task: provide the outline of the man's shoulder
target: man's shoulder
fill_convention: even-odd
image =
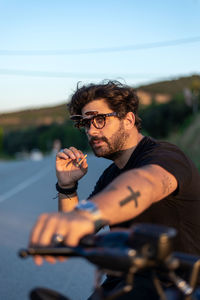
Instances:
[[[143,153],[141,153],[140,160],[137,164],[141,166],[147,164],[154,164],[158,165],[162,167],[170,173],[174,175],[180,184],[184,185],[188,185],[194,177],[196,181],[200,183],[200,174],[197,168],[191,158],[181,149],[176,145],[167,141],[162,141],[158,140],[148,137]]]
[[[142,167],[146,165],[153,164],[159,165],[171,173],[174,174],[180,171],[180,173],[185,172],[192,172],[197,172],[197,169],[191,159],[176,145],[166,141],[157,140],[151,137],[144,137],[142,141],[138,145],[131,157],[127,166],[129,168],[133,168],[133,167],[137,168]]]
[[[143,148],[143,150],[149,150],[147,151],[153,150],[158,151],[162,151],[177,152],[182,154],[185,156],[187,156],[177,145],[170,142],[169,141],[161,140],[156,139],[149,136],[145,137],[144,136],[143,143],[141,143],[141,148]]]
[[[142,141],[142,144],[147,147],[156,147],[171,148],[169,147],[175,148],[180,150],[180,148],[176,145],[166,140],[162,140],[154,138],[150,136],[145,136]]]

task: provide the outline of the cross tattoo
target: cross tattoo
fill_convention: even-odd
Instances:
[[[120,206],[124,206],[125,205],[129,202],[133,200],[135,204],[135,208],[136,207],[138,206],[138,202],[137,199],[140,195],[140,192],[134,192],[130,186],[126,187],[128,188],[131,194],[131,195],[127,197],[121,201],[120,202]]]

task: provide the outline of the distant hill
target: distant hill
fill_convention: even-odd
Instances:
[[[192,84],[193,81],[197,79],[200,80],[200,75],[193,75],[191,76],[178,78],[176,79],[158,82],[146,85],[142,85],[138,87],[138,89],[143,91],[148,92],[153,95],[160,93],[161,94],[168,94],[172,96],[174,96],[177,94],[182,93],[184,88],[190,88]]]
[[[53,123],[62,124],[69,117],[66,104],[65,104],[53,107],[49,107],[34,109],[25,110],[16,112],[1,114],[0,115],[0,127],[7,131],[7,130],[18,129],[27,127],[31,127],[43,125],[49,125]]]
[[[33,127],[41,125],[48,125],[54,123],[62,124],[68,117],[67,107],[65,102],[65,104],[53,107],[42,108],[27,110],[16,112],[10,113],[0,114],[0,127],[5,131],[6,131],[28,127]],[[200,75],[194,75],[187,77],[183,77],[171,80],[158,82],[151,84],[139,86],[137,88],[138,93],[140,100],[142,104],[147,105],[151,103],[153,98],[157,103],[162,103],[168,101],[177,94],[182,93],[184,88],[188,87],[189,88],[194,80],[196,79],[200,80]]]
[[[146,105],[151,104],[153,98],[157,103],[164,103],[168,101],[174,97],[175,95],[183,93],[184,88],[191,88],[191,87],[195,80],[199,80],[200,82],[200,75],[193,75],[191,76],[178,78],[176,79],[158,82],[146,85],[142,85],[137,88],[139,97],[140,97],[142,103]]]

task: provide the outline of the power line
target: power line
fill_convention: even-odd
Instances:
[[[115,52],[119,52],[132,51],[149,49],[165,47],[175,46],[200,42],[200,36],[195,36],[197,37],[194,37],[179,39],[164,41],[148,43],[144,43],[140,44],[130,45],[115,47],[96,48],[82,49],[75,49],[53,50],[0,50],[0,55],[6,55],[27,56],[41,56],[46,55],[44,56],[66,55],[70,55],[91,54],[104,53]]]
[[[119,72],[118,74],[98,73],[82,73],[76,72],[78,73],[72,72],[57,72],[51,71],[53,72],[47,71],[39,71],[27,70],[7,69],[0,69],[0,75],[4,75],[23,76],[39,77],[66,78],[117,78],[125,78],[123,77],[130,78],[149,78],[153,76],[161,76],[161,74],[139,73],[125,73],[123,74]]]

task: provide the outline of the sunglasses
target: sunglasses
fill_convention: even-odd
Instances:
[[[74,125],[75,127],[80,129],[83,128],[86,130],[87,130],[90,128],[91,124],[91,122],[96,129],[101,129],[105,126],[106,122],[106,118],[109,117],[113,116],[117,116],[119,115],[115,112],[104,114],[98,114],[98,112],[97,111],[95,115],[95,112],[90,112],[88,113],[89,117],[84,117],[81,115],[74,115],[69,118],[73,121],[74,121]],[[86,114],[87,116],[87,113]]]

